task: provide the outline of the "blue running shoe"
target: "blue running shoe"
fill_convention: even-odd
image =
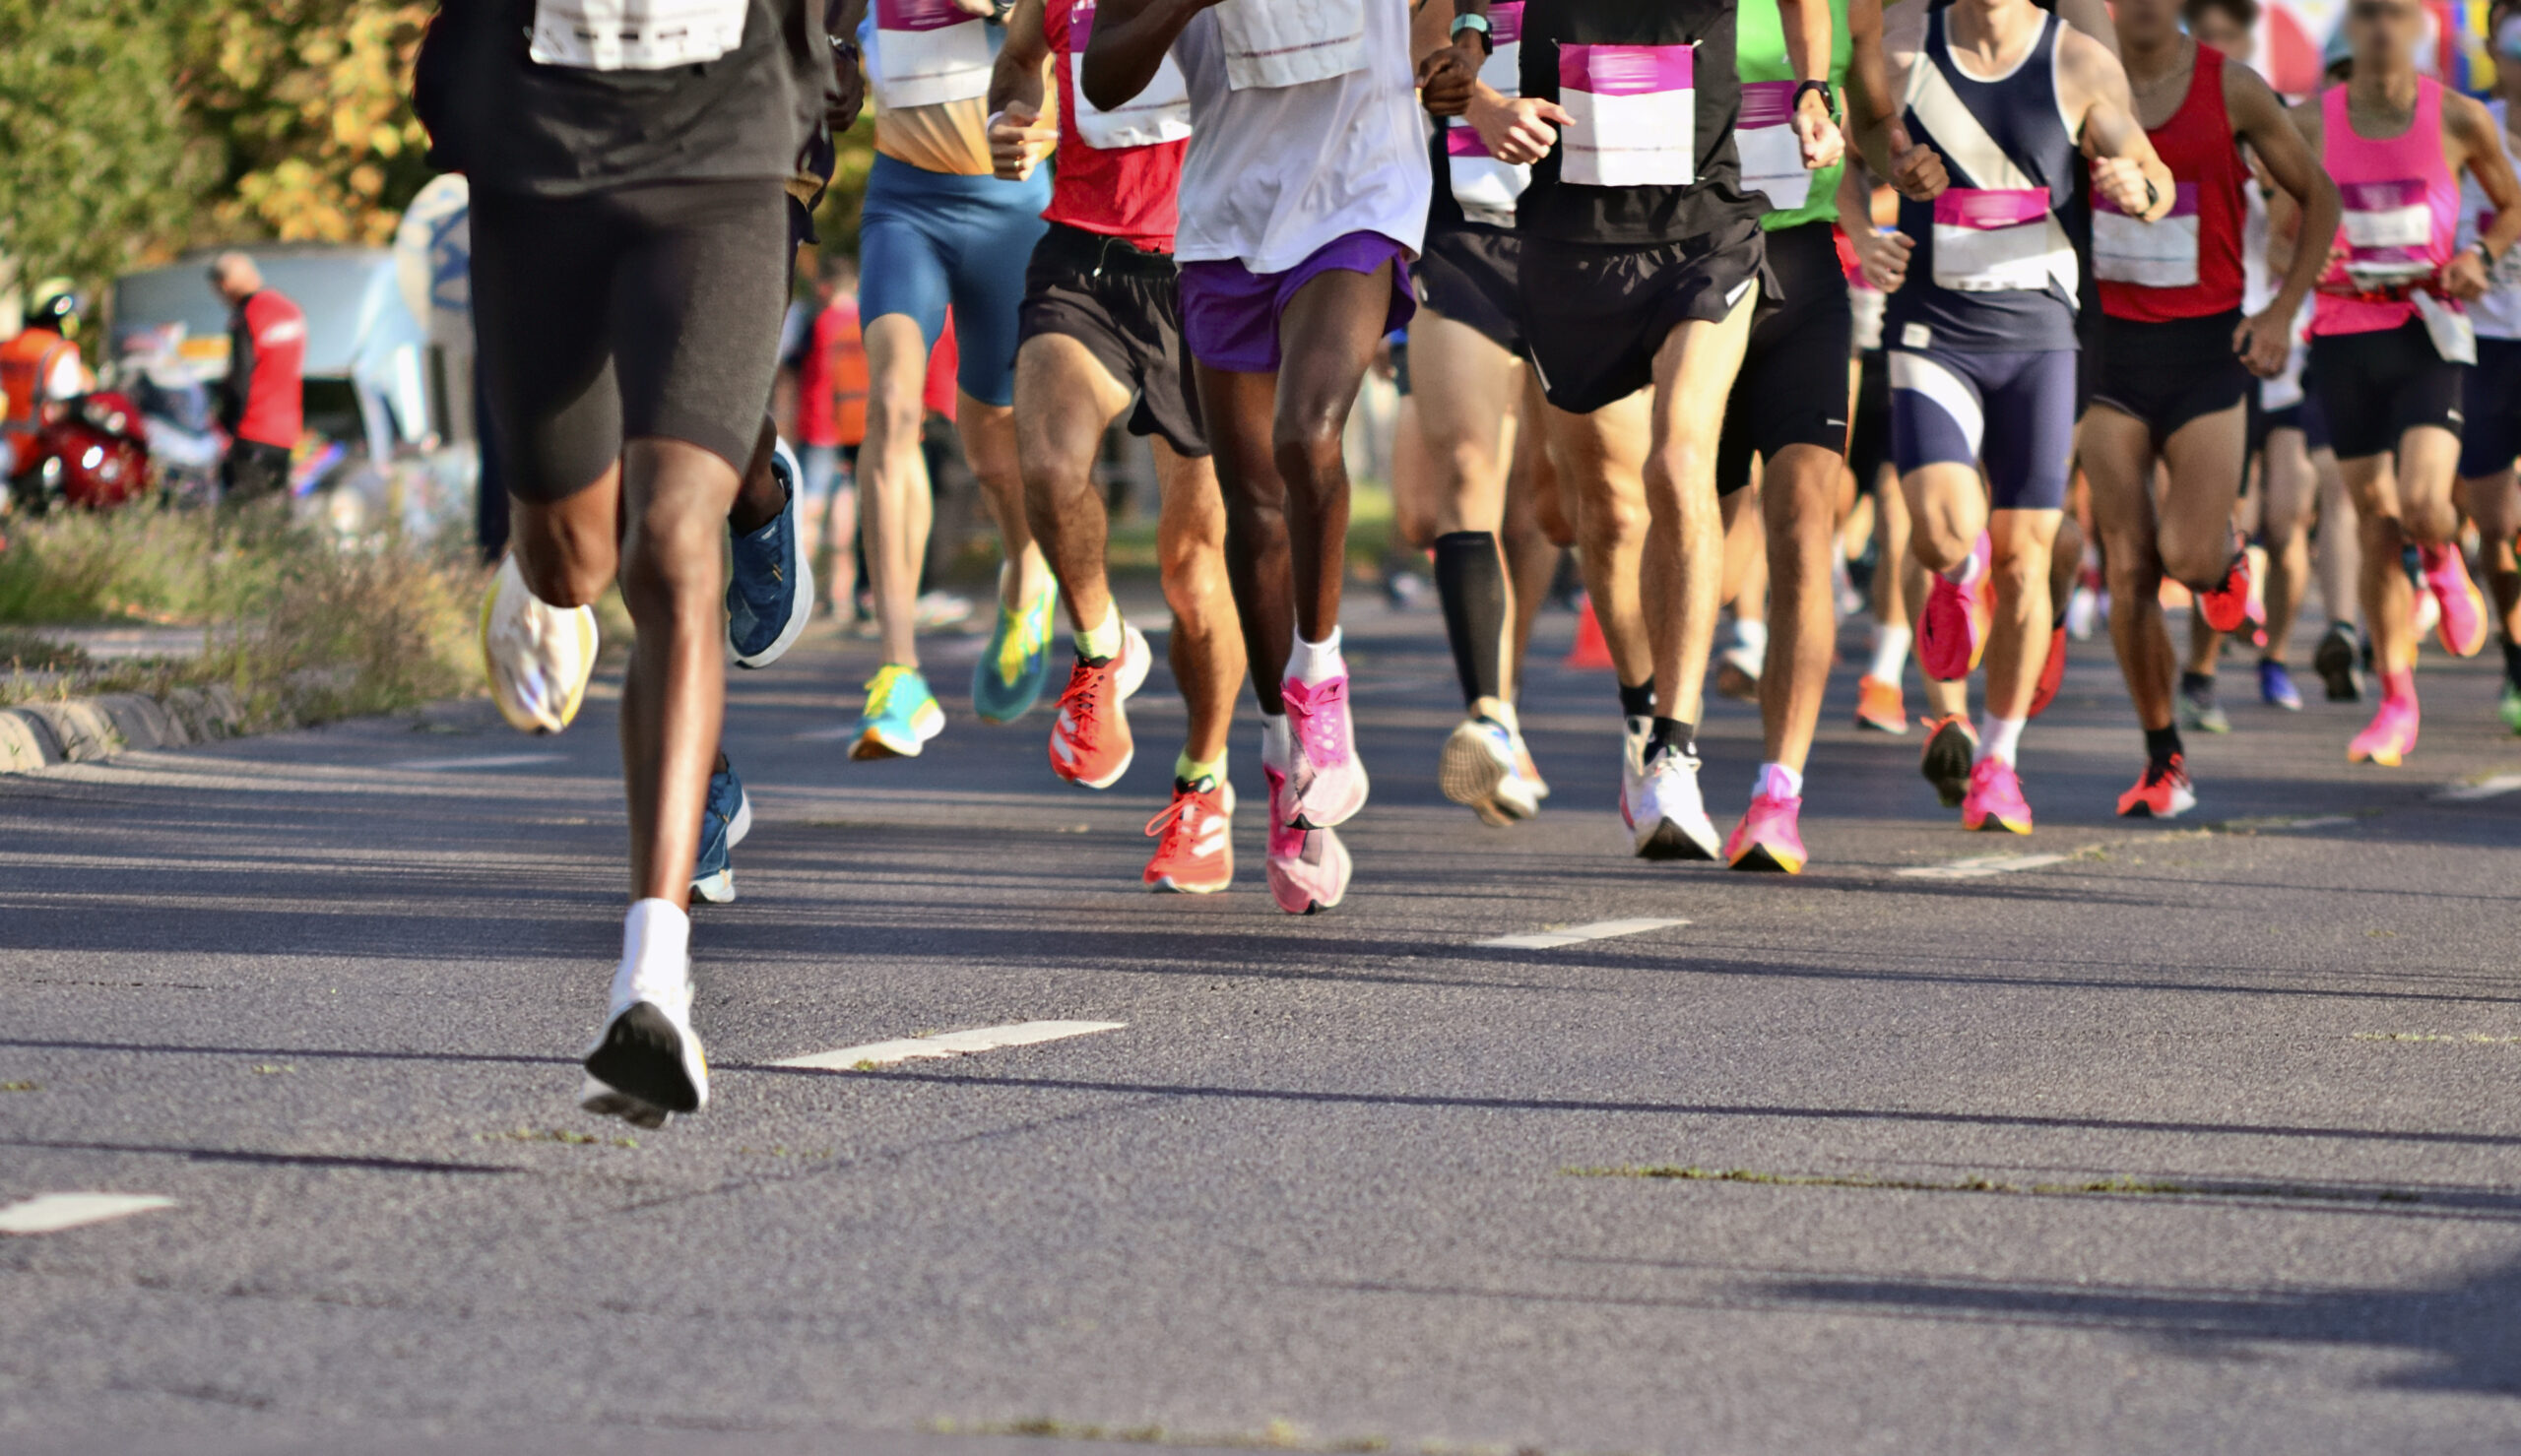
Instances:
[[[866,684],[867,698],[850,756],[857,760],[919,756],[926,742],[942,732],[944,715],[919,670],[898,665],[886,665]]]
[[[748,796],[730,763],[713,773],[704,804],[701,839],[691,886],[693,897],[711,904],[728,904],[737,898],[729,854],[748,833],[752,817]]]
[[[752,534],[735,536],[731,542],[731,568],[726,600],[730,649],[739,667],[757,668],[771,665],[791,648],[808,623],[815,594],[810,564],[802,551],[797,520],[797,496],[801,471],[785,440],[776,440],[770,469],[788,495],[780,514]]]
[[[999,608],[995,628],[975,667],[972,694],[975,711],[986,722],[1002,725],[1019,719],[1033,707],[1049,681],[1053,607],[1058,593],[1047,583],[1031,602],[1019,609]]]
[[[2292,680],[2288,668],[2282,664],[2263,659],[2258,665],[2259,680],[2263,703],[2287,711],[2300,711],[2304,703]]]

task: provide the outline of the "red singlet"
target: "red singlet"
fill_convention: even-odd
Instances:
[[[1077,114],[1083,99],[1075,94],[1075,58],[1086,47],[1096,8],[1092,0],[1046,0],[1043,22],[1058,86],[1059,130],[1053,199],[1043,215],[1048,221],[1122,239],[1143,251],[1170,254],[1174,248],[1179,181],[1188,139],[1111,150],[1089,145],[1079,136]]]
[[[2095,265],[2106,316],[2153,323],[2237,311],[2244,294],[2243,232],[2246,216],[2244,188],[2252,182],[2226,112],[2222,53],[2198,44],[2191,83],[2181,105],[2162,127],[2147,129],[2154,148],[2173,177],[2177,195],[2171,215],[2147,224],[2113,211],[2096,194],[2094,227]]]

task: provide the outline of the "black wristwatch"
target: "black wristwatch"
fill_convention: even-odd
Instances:
[[[2161,201],[2161,195],[2156,184],[2148,176],[2144,178],[2146,188],[2147,202],[2144,210],[2145,214],[2151,214]]]
[[[1827,81],[1806,79],[1798,84],[1791,99],[1790,111],[1799,110],[1801,100],[1807,93],[1817,92],[1823,100],[1825,112],[1835,121],[1839,119],[1839,112],[1833,89]]]
[[[987,20],[992,24],[1002,27],[1006,25],[1015,7],[1015,0],[998,0]]]

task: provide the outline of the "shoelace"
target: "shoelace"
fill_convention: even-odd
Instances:
[[[1318,767],[1340,757],[1347,686],[1344,679],[1335,679],[1308,688],[1302,697],[1289,696],[1284,702],[1293,732],[1308,761]]]
[[[906,669],[888,666],[878,673],[869,684],[868,717],[882,717],[890,711],[890,700],[897,685],[915,674]]]
[[[1182,792],[1163,810],[1149,820],[1143,830],[1147,837],[1163,836],[1158,855],[1172,850],[1176,839],[1185,836],[1196,836],[1199,831],[1198,820],[1208,809],[1197,792]]]
[[[1089,735],[1099,715],[1101,696],[1100,688],[1107,675],[1080,659],[1073,665],[1070,680],[1060,701],[1060,712],[1072,723],[1074,735]]]

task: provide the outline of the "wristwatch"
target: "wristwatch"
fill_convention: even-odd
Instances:
[[[1839,112],[1833,89],[1827,81],[1807,79],[1798,84],[1791,99],[1790,110],[1799,110],[1800,101],[1807,93],[1817,92],[1823,100],[1825,112],[1835,121],[1839,119]]]
[[[1493,55],[1495,45],[1492,26],[1488,16],[1472,14],[1456,16],[1452,22],[1449,35],[1455,42],[1465,31],[1474,32],[1478,35],[1484,51]]]
[[[1002,27],[1006,25],[1015,8],[1015,0],[997,0],[987,21],[993,24]]]

